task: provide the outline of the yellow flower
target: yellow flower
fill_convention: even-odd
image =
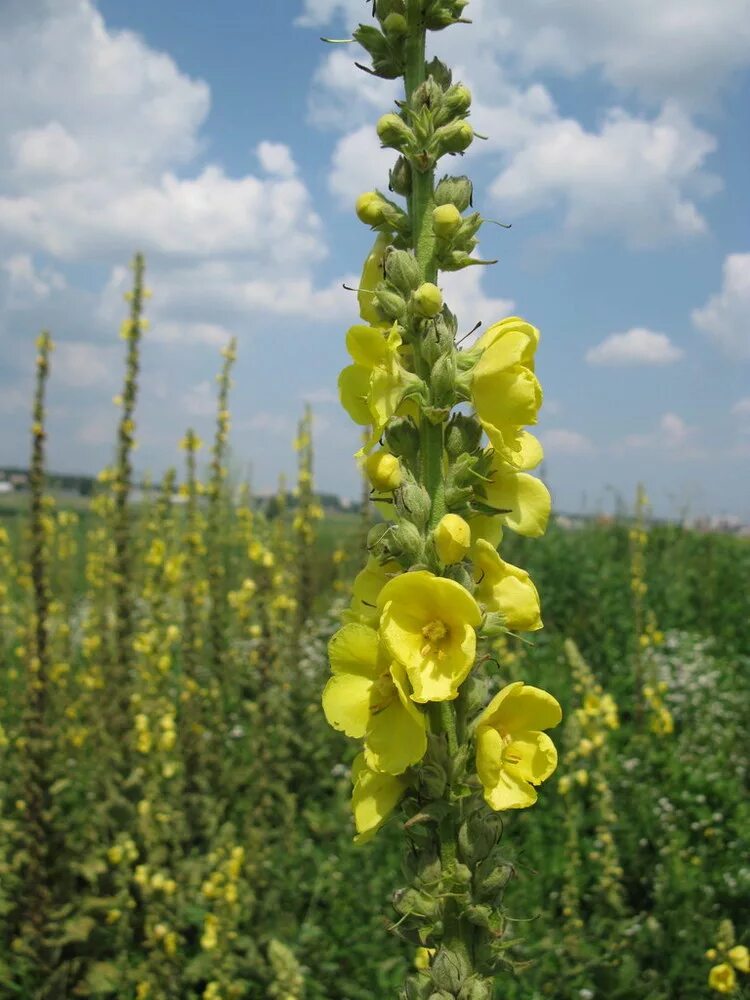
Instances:
[[[487,541],[479,538],[474,547],[474,559],[477,587],[477,599],[489,611],[496,611],[503,615],[506,627],[511,630],[534,631],[542,628],[539,598],[537,590],[526,571],[503,561],[496,549]]]
[[[379,233],[373,246],[364,264],[357,296],[361,318],[366,322],[375,325],[381,322],[381,317],[374,303],[374,290],[384,277],[383,263],[384,253],[390,242],[389,234]]]
[[[433,537],[436,551],[439,559],[443,564],[450,565],[460,562],[468,552],[471,542],[471,530],[469,524],[462,518],[455,514],[450,513],[443,516],[435,529]]]
[[[750,953],[745,945],[738,945],[733,947],[727,952],[727,956],[734,967],[739,971],[746,973],[750,973]]]
[[[721,963],[711,968],[708,978],[708,986],[719,993],[731,993],[736,989],[737,981],[735,972],[731,965],[727,963]]]
[[[372,443],[378,440],[386,423],[399,409],[408,391],[414,389],[422,384],[418,376],[406,369],[401,362],[402,341],[398,326],[394,324],[389,331],[382,327],[354,326],[349,329],[346,340],[347,348],[355,363],[342,370],[339,379],[339,391],[341,403],[355,422],[364,425],[373,424]]]
[[[476,732],[476,750],[477,772],[483,786],[486,802],[495,810],[522,808],[533,805],[537,799],[535,788],[552,774],[557,764],[557,752],[549,736],[541,731],[558,725],[562,717],[560,705],[549,693],[519,681],[508,685],[497,694],[479,717]]]
[[[487,500],[490,505],[506,513],[499,515],[500,523],[507,526],[519,534],[529,537],[538,537],[544,534],[551,509],[551,498],[548,490],[542,481],[524,472],[517,472],[495,460],[490,471],[491,482],[486,485]]]
[[[471,594],[455,581],[436,577],[428,571],[417,571],[403,574],[388,582],[379,594],[378,607],[381,612],[380,633],[391,655],[405,667],[413,689],[412,699],[418,702],[453,700],[457,696],[459,685],[464,681],[473,664],[476,650],[476,627],[481,623],[481,611]]]
[[[405,792],[408,783],[405,778],[374,771],[367,766],[364,754],[359,754],[354,760],[352,768],[353,791],[352,796],[352,807],[357,833],[355,843],[364,843],[371,839],[395,808]]]
[[[377,606],[378,596],[385,585],[395,574],[401,571],[400,565],[394,561],[381,565],[376,558],[370,556],[365,566],[355,578],[353,586],[353,597],[349,608],[342,615],[342,620],[346,622],[359,622],[376,627],[379,620],[379,612]]]
[[[471,397],[478,417],[494,448],[508,461],[512,461],[512,455],[520,450],[518,442],[521,425],[535,424],[542,399],[542,389],[533,371],[534,355],[539,338],[538,330],[518,317],[511,317],[490,327],[474,348],[479,354],[479,359],[473,370],[471,380]]]
[[[406,673],[402,665],[391,661],[375,630],[360,624],[347,624],[332,637],[328,649],[333,676],[327,683],[323,693],[323,709],[330,725],[354,738],[365,738],[365,761],[370,769],[397,775],[422,759],[427,749],[426,724],[425,716],[411,701]]]

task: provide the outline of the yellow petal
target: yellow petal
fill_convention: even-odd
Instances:
[[[558,725],[562,717],[562,710],[556,699],[546,691],[518,681],[508,685],[495,695],[478,719],[478,724],[493,726],[512,736],[517,733],[531,730],[536,731],[552,728]]]
[[[557,751],[551,739],[545,732],[514,732],[514,738],[503,747],[503,762],[509,773],[515,777],[535,785],[540,784],[553,773],[557,765]]]
[[[346,346],[355,363],[370,369],[383,362],[388,352],[388,346],[386,340],[387,328],[371,326],[355,325],[348,330],[346,336]]]
[[[538,593],[527,572],[502,560],[497,551],[487,542],[480,539],[474,546],[475,571],[478,585],[477,597],[487,610],[502,613],[507,628],[517,631],[533,631],[542,627]]]
[[[371,717],[367,730],[365,750],[367,764],[373,769],[395,775],[403,773],[406,769],[421,760],[427,750],[426,717],[413,703],[407,691],[408,683],[405,670],[400,664],[394,663],[391,667],[391,673],[398,697],[384,709]]]
[[[736,969],[744,973],[750,973],[750,953],[745,945],[738,945],[731,948],[726,954]]]
[[[361,738],[365,736],[370,718],[370,694],[374,683],[373,679],[361,675],[343,673],[330,677],[324,689],[322,699],[323,709],[327,720],[334,729],[342,731],[348,736],[354,738]]]
[[[522,365],[515,365],[505,370],[489,372],[480,376],[478,364],[472,382],[472,400],[480,420],[488,422],[496,427],[513,426],[536,423],[543,396],[539,381],[530,369]]]
[[[493,471],[493,481],[486,486],[487,500],[492,506],[509,512],[502,515],[502,521],[519,534],[529,537],[540,537],[545,531],[551,508],[551,497],[545,485],[538,479],[525,473],[505,472],[499,469]]]
[[[385,821],[401,799],[408,784],[403,778],[373,771],[366,766],[363,753],[354,762],[352,774],[354,781],[352,797],[352,807],[358,836],[354,840],[360,844],[370,839]]]
[[[500,324],[489,328],[474,346],[482,348],[482,355],[474,369],[474,379],[494,374],[522,363],[525,356],[529,356],[528,352],[530,341],[529,335],[524,330],[515,328],[501,328]]]
[[[374,629],[362,624],[346,624],[331,637],[328,646],[328,654],[333,674],[342,673],[355,674],[367,677],[373,680],[377,677],[378,643],[378,634]]]
[[[502,759],[503,742],[497,731],[489,727],[478,727],[476,739],[476,754],[477,772],[484,789],[484,797],[490,807],[496,810],[523,808],[533,805],[536,801],[537,795],[532,785],[516,775],[511,773],[504,767]]]
[[[493,548],[497,548],[502,538],[502,520],[500,516],[482,515],[476,515],[470,519],[469,523],[471,531],[472,547],[480,540],[486,540]]]
[[[370,385],[370,371],[363,366],[354,364],[343,369],[339,375],[338,386],[341,404],[355,423],[366,426],[372,421],[367,401]]]

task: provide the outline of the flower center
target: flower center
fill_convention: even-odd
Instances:
[[[449,629],[441,620],[432,620],[422,627],[422,634],[425,641],[421,651],[422,655],[427,655],[431,653],[439,658],[444,655],[444,647],[449,637]]]
[[[381,675],[375,682],[371,690],[370,697],[370,711],[372,715],[380,713],[391,704],[397,696],[397,690],[390,674],[387,672]]]

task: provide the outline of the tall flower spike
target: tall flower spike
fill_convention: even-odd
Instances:
[[[525,426],[535,424],[543,393],[533,367],[540,332],[520,317],[501,318],[469,351],[458,350],[458,321],[444,300],[439,273],[487,263],[474,256],[483,217],[471,208],[473,188],[467,176],[434,178],[440,159],[465,152],[475,137],[468,120],[472,95],[439,60],[425,60],[427,32],[460,23],[468,0],[376,0],[376,25],[360,25],[353,35],[372,57],[371,72],[387,79],[404,76],[405,97],[376,124],[379,140],[399,154],[388,178],[393,199],[376,190],[363,193],[356,202],[357,218],[377,233],[363,267],[358,296],[360,319],[345,335],[351,362],[339,375],[340,401],[355,423],[370,430],[359,456],[384,520],[368,531],[368,561],[354,582],[352,600],[328,649],[333,673],[322,696],[329,723],[363,744],[354,766],[352,805],[358,844],[368,841],[391,816],[401,816],[408,855],[429,878],[416,877],[413,888],[396,896],[399,933],[435,957],[405,982],[401,998],[454,997],[488,1000],[505,953],[494,930],[502,924],[494,865],[501,865],[498,843],[502,826],[491,812],[530,806],[557,763],[556,749],[545,731],[560,722],[561,711],[553,696],[519,681],[505,688],[482,710],[488,685],[476,653],[486,639],[542,628],[539,596],[527,572],[503,560],[497,549],[504,527],[533,538],[543,534],[550,512],[549,492],[530,472],[542,461],[542,447]],[[466,402],[475,408],[472,416],[455,409]]]

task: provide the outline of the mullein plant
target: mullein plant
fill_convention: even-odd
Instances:
[[[311,613],[315,594],[313,574],[315,534],[315,523],[322,515],[322,510],[314,497],[313,480],[313,445],[312,430],[313,420],[311,407],[307,405],[303,416],[299,423],[297,436],[294,445],[298,458],[297,505],[292,525],[297,545],[296,561],[297,571],[296,602],[296,631],[295,636],[299,636]]]
[[[660,735],[670,735],[674,729],[673,717],[663,697],[667,689],[666,684],[655,677],[655,666],[652,650],[663,643],[663,634],[658,628],[653,610],[645,605],[649,587],[646,580],[646,551],[648,543],[647,521],[649,501],[643,485],[639,483],[636,494],[634,523],[629,532],[631,588],[635,633],[634,673],[636,718],[639,723],[643,720],[647,707],[649,727],[653,733]]]
[[[472,95],[439,60],[425,60],[427,32],[460,23],[467,0],[375,0],[376,25],[361,25],[353,35],[372,57],[372,74],[405,80],[405,97],[376,124],[381,143],[400,154],[390,174],[390,189],[403,203],[371,190],[357,199],[357,216],[377,234],[357,291],[362,322],[350,328],[345,341],[353,362],[339,375],[340,398],[351,418],[371,431],[360,453],[376,501],[388,519],[369,531],[367,564],[355,581],[351,605],[328,647],[332,673],[322,698],[329,724],[364,743],[353,765],[353,811],[358,843],[367,842],[400,805],[405,840],[404,870],[412,885],[394,894],[398,933],[430,956],[404,984],[402,998],[491,998],[495,974],[507,961],[506,921],[500,901],[513,871],[500,846],[504,811],[533,805],[537,787],[554,772],[558,755],[547,732],[561,721],[560,706],[551,694],[516,680],[487,701],[487,685],[477,653],[478,640],[542,628],[538,594],[527,572],[504,561],[497,550],[504,527],[534,538],[544,532],[551,505],[547,488],[528,472],[541,462],[542,446],[524,427],[535,423],[543,394],[533,369],[539,331],[517,316],[498,321],[468,350],[459,350],[457,320],[443,301],[438,274],[488,262],[472,257],[482,219],[472,206],[472,184],[466,176],[446,176],[435,184],[436,167],[443,156],[465,152],[475,135],[467,119]]]

